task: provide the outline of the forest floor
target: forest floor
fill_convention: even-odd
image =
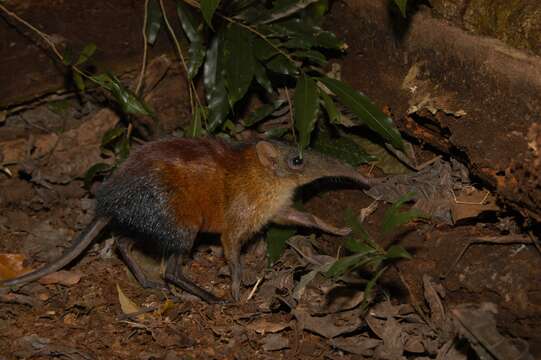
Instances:
[[[475,358],[473,346],[488,348],[503,340],[502,351],[540,353],[541,254],[520,231],[519,218],[499,207],[489,192],[470,183],[465,167],[440,159],[418,173],[406,176],[390,185],[399,190],[409,182],[427,182],[428,203],[415,205],[436,215],[432,219],[412,223],[381,239],[381,245],[400,244],[414,256],[412,260],[402,261],[390,267],[378,282],[376,296],[366,314],[362,307],[366,274],[336,283],[314,271],[314,280],[305,284],[303,277],[342,254],[343,239],[303,229],[289,240],[285,253],[273,267],[267,266],[265,241],[260,234],[245,250],[242,301],[212,306],[179,291],[169,293],[141,288],[118,257],[114,245],[115,231],[106,231],[93,247],[61,273],[12,291],[4,288],[0,294],[0,358],[135,359],[219,358],[324,358],[439,359]],[[39,106],[4,124],[0,141],[5,156],[20,160],[18,173],[5,172],[0,179],[0,264],[5,278],[57,258],[93,217],[93,198],[72,175],[82,173],[99,158],[102,133],[117,123],[117,115],[108,109],[70,99]],[[343,226],[346,207],[363,216],[367,231],[376,235],[387,204],[354,188],[334,189],[317,184],[301,194],[307,210],[332,223]],[[224,299],[229,298],[229,276],[218,239],[205,237],[184,269],[196,282]],[[160,262],[136,252],[145,269],[159,281]],[[431,160],[436,155],[418,147],[419,160]],[[438,195],[448,186],[457,194],[452,198]],[[372,177],[373,169],[365,166],[359,170]]]
[[[392,264],[378,281],[368,309],[363,308],[367,281],[374,275],[365,270],[335,281],[322,275],[324,267],[345,254],[344,239],[300,228],[289,240],[282,256],[272,267],[268,264],[264,231],[256,236],[243,252],[244,275],[240,302],[210,305],[175,288],[170,292],[141,288],[117,254],[114,243],[120,233],[108,228],[82,256],[61,272],[16,289],[0,288],[0,360],[9,359],[270,359],[278,358],[291,359],[528,359],[541,358],[541,251],[533,244],[537,235],[526,217],[500,199],[487,184],[449,154],[411,139],[419,168],[416,172],[407,169],[383,148],[363,143],[383,159],[373,166],[360,166],[359,171],[371,178],[400,173],[382,185],[367,192],[350,187],[316,183],[299,194],[306,210],[337,226],[345,226],[344,210],[350,208],[384,249],[396,244],[405,248],[413,257]],[[94,217],[93,187],[85,189],[83,175],[93,164],[105,161],[101,147],[103,135],[124,120],[91,95],[79,96],[71,94],[49,98],[0,120],[0,228],[0,278],[8,278],[39,267],[59,256]],[[398,88],[403,76],[380,61],[380,54],[371,54],[352,39],[352,55],[343,60],[344,76],[357,88],[369,87],[368,96],[385,99],[387,88]],[[223,299],[230,299],[230,278],[218,237],[203,237],[199,242],[184,270],[195,282]],[[187,118],[186,97],[180,99],[182,77],[170,69],[160,70],[159,60],[146,77],[156,70],[152,90],[145,99],[160,114],[162,131],[168,134]],[[412,190],[421,195],[414,205],[432,218],[414,221],[383,237],[379,230],[387,208],[401,195]],[[465,148],[474,149],[480,132],[485,140],[503,136],[498,127],[478,123],[475,132],[466,124],[456,124]],[[144,249],[135,248],[136,255],[145,270],[159,282],[162,265],[160,259],[144,255]],[[353,73],[361,60],[366,62],[374,78],[360,78]],[[477,161],[499,161],[500,148],[489,155],[480,151],[474,155]],[[334,21],[345,37],[356,19]],[[472,95],[470,114],[485,111],[476,101],[484,101]],[[410,106],[404,98],[391,96],[398,104],[391,104],[393,110]],[[516,109],[491,109],[498,113]],[[377,38],[373,43],[391,43]]]

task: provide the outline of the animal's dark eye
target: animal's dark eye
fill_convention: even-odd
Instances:
[[[299,169],[303,168],[304,164],[304,162],[302,158],[298,155],[297,155],[293,157],[291,157],[289,163],[291,168],[295,169]]]

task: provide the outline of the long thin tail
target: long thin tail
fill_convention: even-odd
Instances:
[[[68,264],[81,254],[92,242],[100,232],[109,222],[110,218],[97,218],[89,225],[87,227],[74,241],[71,248],[67,250],[61,257],[39,269],[16,278],[0,283],[0,286],[9,286],[20,285],[40,279],[44,276],[59,270]]]

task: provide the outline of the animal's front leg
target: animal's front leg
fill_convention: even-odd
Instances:
[[[339,228],[327,223],[323,220],[314,215],[308,213],[302,212],[290,207],[282,209],[280,212],[273,217],[272,222],[284,225],[298,225],[308,227],[316,228],[328,233],[340,236],[344,236],[351,233],[351,229],[348,227]]]
[[[241,281],[242,267],[240,259],[240,255],[242,244],[239,237],[233,235],[227,232],[222,234],[221,241],[224,251],[224,255],[228,263],[230,269],[231,277],[231,289],[233,300],[240,301],[240,289]]]

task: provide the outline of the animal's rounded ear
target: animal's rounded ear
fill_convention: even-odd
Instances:
[[[275,146],[271,143],[266,141],[259,141],[256,145],[256,152],[259,160],[263,166],[274,169],[277,167],[279,153]]]

